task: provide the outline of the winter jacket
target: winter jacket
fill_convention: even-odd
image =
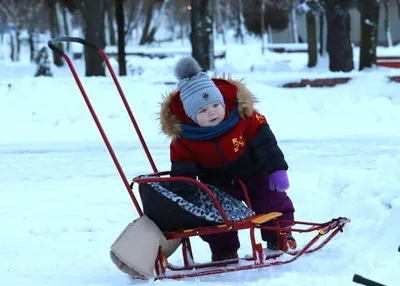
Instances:
[[[179,90],[175,90],[167,96],[161,106],[160,119],[162,131],[172,139],[170,146],[171,176],[186,176],[218,187],[233,186],[237,184],[237,177],[245,182],[256,176],[260,172],[264,171],[270,174],[278,170],[287,170],[288,166],[274,136],[265,117],[254,109],[254,98],[244,84],[238,81],[222,79],[212,79],[221,92],[224,98],[226,109],[226,119],[235,108],[240,116],[239,122],[228,131],[216,138],[201,141],[182,138],[182,124],[195,124],[185,113],[179,95]],[[181,182],[171,183],[171,190],[186,199],[191,200],[195,194],[196,186]]]

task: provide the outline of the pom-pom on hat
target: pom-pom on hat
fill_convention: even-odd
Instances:
[[[186,115],[192,119],[197,124],[196,116],[197,112],[204,106],[210,103],[217,102],[225,106],[223,97],[220,91],[208,75],[204,72],[202,72],[201,67],[195,59],[191,57],[185,57],[178,61],[175,67],[175,75],[179,81],[178,84],[178,88],[180,91],[180,96]]]

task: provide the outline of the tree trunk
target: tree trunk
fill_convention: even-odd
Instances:
[[[296,3],[297,2],[293,1],[291,9],[291,19],[292,35],[293,41],[294,43],[298,43],[299,41],[298,28],[297,24],[296,9]]]
[[[60,8],[62,9],[62,13],[64,26],[64,32],[66,36],[70,36],[69,27],[69,23],[67,7],[63,6]],[[66,51],[69,52],[70,50],[70,42],[67,42],[66,45]]]
[[[383,1],[384,7],[384,27],[387,44],[388,48],[389,47],[393,46],[392,36],[390,22],[390,7],[391,5],[390,0],[385,0]]]
[[[15,42],[14,38],[15,38],[14,34],[11,30],[9,34],[10,42],[9,40],[10,44],[10,57],[11,61],[15,61]]]
[[[400,0],[396,0],[398,15],[399,19],[400,17]]]
[[[267,29],[268,34],[267,32],[268,38],[268,43],[271,43],[272,45],[273,41],[273,35],[271,25],[268,25],[268,31]]]
[[[238,4],[237,11],[237,25],[235,37],[241,44],[244,44],[243,34],[242,30],[243,16],[242,17],[243,9],[243,5],[242,0],[238,0],[237,6]]]
[[[56,5],[56,0],[47,0],[48,13],[49,21],[50,33],[52,38],[60,36],[60,29],[58,21]],[[53,51],[53,62],[56,66],[60,67],[64,65],[64,61],[63,61],[62,57]],[[63,45],[64,44],[60,43],[56,46],[62,49]]]
[[[0,59],[3,60],[4,58],[3,49],[4,45],[3,47],[4,41],[4,34],[3,29],[0,33]]]
[[[325,6],[327,25],[327,51],[329,55],[329,67],[330,71],[338,71],[349,72],[354,69],[353,52],[350,37],[351,24],[349,10],[341,8],[330,1],[327,1]]]
[[[30,61],[33,62],[35,57],[35,53],[34,38],[34,32],[33,30],[29,30],[28,33],[29,37],[28,38],[30,53]]]
[[[326,17],[324,12],[321,12],[319,16],[319,42],[320,46],[319,53],[321,56],[324,56],[326,52],[326,24],[325,26]]]
[[[308,11],[306,15],[307,31],[308,54],[308,67],[312,67],[316,66],[317,62],[317,53],[318,55],[317,40],[316,19],[315,15],[312,11]]]
[[[379,0],[365,0],[360,4],[361,24],[361,29],[360,52],[360,60],[359,71],[367,67],[371,67],[376,64],[376,52],[378,31],[380,4]]]
[[[114,2],[106,1],[106,12],[108,25],[109,37],[109,44],[113,46],[117,45],[116,41],[114,25],[114,12],[113,10],[114,6]]]
[[[123,0],[116,0],[116,15],[115,15],[117,23],[118,35],[118,55],[119,71],[119,75],[122,76],[126,76],[127,74],[126,70],[125,39],[125,33],[124,29],[125,25],[124,17]]]
[[[18,25],[20,24],[16,25],[16,38],[15,36],[16,42],[16,53],[15,58],[18,63],[20,60],[21,45],[20,32],[21,34],[22,25]]]
[[[129,10],[125,10],[124,14],[126,15],[126,19],[125,24],[126,25],[125,32],[125,42],[127,43],[130,39],[138,37],[136,36],[132,37],[132,34],[138,34],[138,28],[141,17],[143,13],[143,9],[144,3],[146,0],[131,0],[129,1],[130,5]]]
[[[192,7],[191,14],[191,33],[192,55],[199,63],[201,67],[205,70],[210,70],[214,69],[214,61],[213,38],[213,30],[212,7],[212,0],[191,0]]]
[[[143,45],[149,42],[149,33],[152,19],[154,6],[154,0],[147,0],[146,3],[147,3],[146,12],[146,19],[142,34],[142,36],[139,45]]]
[[[85,35],[85,39],[91,42],[101,49],[104,49],[105,45],[105,26],[104,19],[105,13],[104,0],[86,0],[85,4],[85,8],[87,17],[85,19],[86,24]],[[105,68],[104,63],[102,58],[95,49],[85,46],[86,75],[87,76],[105,76]]]
[[[265,31],[265,1],[263,0],[261,0],[261,17],[260,21],[261,27],[260,26],[261,34],[261,40],[262,48],[261,46],[262,52],[263,56],[264,55],[265,47],[264,37]]]
[[[215,23],[216,25],[216,39],[218,39],[219,34],[221,34],[223,43],[224,46],[226,43],[224,28],[222,23],[221,10],[221,5],[220,0],[215,0],[215,11],[216,19]]]

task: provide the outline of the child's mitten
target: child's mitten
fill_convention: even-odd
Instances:
[[[278,170],[269,175],[269,186],[270,190],[275,191],[286,191],[289,187],[289,181],[287,173],[285,170]]]

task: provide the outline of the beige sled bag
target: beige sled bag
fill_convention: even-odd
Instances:
[[[113,262],[120,270],[136,279],[150,279],[155,277],[155,263],[158,251],[160,245],[162,248],[163,256],[167,258],[174,253],[181,243],[180,239],[167,240],[156,224],[145,215],[143,215],[128,225],[111,246],[110,255]]]

